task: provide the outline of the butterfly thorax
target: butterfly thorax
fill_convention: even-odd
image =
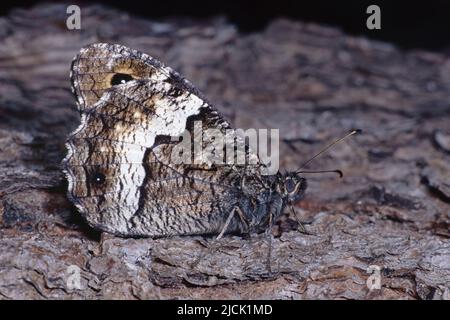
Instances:
[[[242,180],[242,198],[239,202],[239,207],[244,214],[247,221],[249,232],[257,232],[265,230],[282,214],[286,205],[299,201],[303,198],[307,187],[306,179],[293,172],[284,174],[278,173],[276,175],[260,176],[256,175],[251,177],[245,176]],[[242,231],[246,231],[244,222],[241,226]]]

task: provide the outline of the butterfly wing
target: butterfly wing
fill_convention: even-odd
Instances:
[[[90,109],[102,96],[109,89],[118,84],[132,80],[152,80],[156,82],[163,82],[168,81],[177,83],[176,87],[178,87],[193,93],[200,98],[204,99],[201,94],[190,82],[182,77],[178,73],[147,54],[116,44],[100,43],[96,43],[82,48],[72,62],[70,77],[72,84],[72,89],[76,97],[79,110],[84,111]]]
[[[201,123],[202,129],[214,128],[224,132],[231,127],[212,107],[201,98],[190,84],[169,68],[149,57],[126,48],[119,50],[118,46],[95,45],[82,52],[73,64],[72,77],[82,116],[81,125],[68,140],[68,154],[64,162],[65,171],[69,182],[69,197],[92,226],[112,233],[127,236],[162,236],[178,234],[203,234],[220,232],[229,213],[243,195],[239,185],[242,173],[234,166],[226,165],[218,167],[203,162],[189,163],[177,163],[171,158],[179,144],[172,139],[188,131],[194,139],[196,122]],[[117,72],[124,74],[124,68],[115,66],[117,62],[135,67],[129,69],[133,79],[119,84],[107,84]],[[239,221],[232,221],[229,231],[239,229]],[[202,141],[202,148],[207,147],[209,141]],[[122,59],[118,52],[126,53]],[[108,51],[112,56],[108,60]],[[146,70],[139,70],[138,65]]]

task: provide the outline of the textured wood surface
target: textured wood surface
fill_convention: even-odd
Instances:
[[[70,31],[65,28],[65,6],[53,5],[13,11],[0,22],[0,298],[132,298],[254,298],[301,299],[305,298],[406,299],[441,299],[450,297],[450,103],[450,59],[442,55],[426,52],[403,52],[390,45],[347,36],[335,29],[284,20],[273,21],[263,32],[243,35],[224,20],[194,21],[171,19],[161,22],[145,20],[99,6],[81,7],[82,31]],[[275,228],[270,271],[267,267],[268,242],[264,235],[255,235],[250,238],[223,237],[212,252],[205,254],[211,239],[199,237],[179,237],[167,239],[126,239],[96,232],[85,224],[65,196],[67,184],[60,170],[66,136],[79,123],[68,75],[71,59],[83,45],[101,41],[120,43],[153,55],[189,78],[236,127],[279,128],[283,142],[280,147],[282,169],[294,169],[328,142],[353,128],[363,128],[364,134],[342,144],[310,165],[310,169],[343,169],[344,179],[326,175],[310,176],[307,196],[294,210],[308,232],[299,232],[296,220],[292,215],[285,215]],[[381,289],[369,291],[366,284],[370,264],[381,267]],[[67,282],[71,265],[81,268],[81,290],[70,289]]]

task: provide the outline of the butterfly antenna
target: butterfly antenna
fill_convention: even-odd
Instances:
[[[297,216],[293,207],[292,204],[289,204],[289,207],[292,214],[294,218],[298,224],[298,229],[301,233],[308,234],[307,230],[306,229]]]
[[[337,169],[333,170],[299,170],[295,172],[298,173],[305,173],[309,174],[310,173],[335,173],[339,175],[339,178],[342,178],[343,176],[343,172],[341,170]]]
[[[302,171],[303,167],[304,168],[315,159],[322,154],[338,143],[346,139],[351,136],[357,134],[359,134],[363,131],[360,129],[355,129],[350,132],[344,136],[334,141],[328,145],[303,164],[301,166],[296,172],[297,173],[317,173],[330,172],[334,172],[338,174],[339,174],[341,178],[343,175],[341,170],[333,170],[313,171]]]

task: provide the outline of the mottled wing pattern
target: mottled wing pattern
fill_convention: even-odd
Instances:
[[[187,90],[204,99],[192,84],[170,68],[165,66],[159,61],[144,53],[117,44],[97,43],[81,49],[79,53],[72,62],[71,73],[72,90],[77,98],[79,110],[83,111],[92,107],[102,96],[106,91],[116,84],[120,84],[121,80],[137,80],[141,79],[145,80],[150,79],[156,82],[161,81],[173,81],[178,83],[175,87]]]
[[[146,55],[118,45],[96,44],[83,49],[73,62],[72,82],[82,116],[81,124],[68,140],[68,154],[63,164],[69,183],[69,196],[89,223],[95,227],[115,234],[127,236],[156,236],[219,233],[228,214],[241,195],[239,187],[240,173],[235,166],[212,166],[204,164],[174,164],[170,158],[177,143],[170,137],[179,137],[186,129],[193,134],[193,122],[200,119],[204,128],[230,129],[230,125],[201,97],[191,84],[172,70]],[[126,81],[115,83],[114,78],[119,73],[133,78]]]

